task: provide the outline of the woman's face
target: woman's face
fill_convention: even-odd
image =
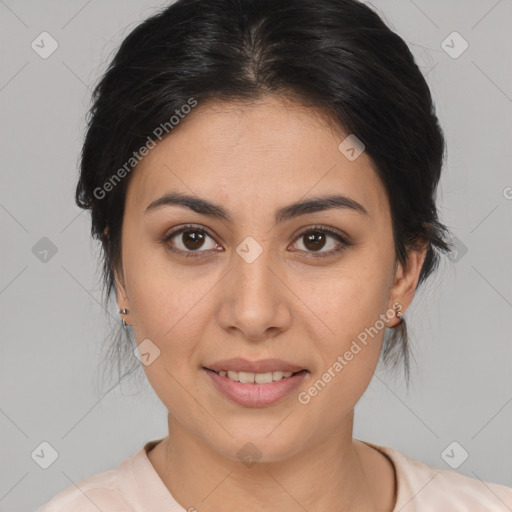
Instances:
[[[166,407],[172,424],[217,453],[234,460],[252,455],[262,461],[279,460],[345,433],[351,434],[353,408],[369,384],[380,355],[385,327],[398,323],[392,308],[395,301],[405,310],[412,299],[422,261],[419,253],[412,253],[407,273],[399,265],[396,274],[390,210],[386,194],[366,153],[342,152],[338,147],[348,134],[335,133],[315,112],[270,97],[251,105],[216,102],[196,108],[173,132],[146,155],[136,169],[128,187],[122,233],[122,270],[118,274],[117,296],[119,307],[130,309],[125,321],[132,324],[149,382]],[[268,366],[255,368],[259,382],[264,382],[270,370],[280,371],[288,365],[304,372],[271,384],[238,383],[205,368],[235,370],[243,368],[224,361],[238,357],[250,362],[277,359]],[[193,198],[183,204],[154,202],[171,193]],[[342,195],[361,206],[348,207]],[[163,240],[186,225],[186,231]]]

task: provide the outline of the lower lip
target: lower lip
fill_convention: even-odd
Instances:
[[[301,372],[280,380],[266,384],[241,383],[220,375],[211,370],[203,368],[211,379],[216,387],[228,398],[240,405],[250,407],[259,407],[272,404],[287,396],[300,386],[308,373],[307,371]]]

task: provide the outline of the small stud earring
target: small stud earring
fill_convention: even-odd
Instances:
[[[120,309],[119,310],[119,314],[124,315],[125,315],[129,312],[128,309],[124,308]],[[121,319],[123,327],[127,326],[128,325],[125,321],[124,318]]]
[[[394,308],[396,312],[396,316],[400,321],[397,325],[397,326],[401,324],[403,322],[403,318],[404,318],[403,314],[401,311],[402,307],[400,304],[396,304],[396,302],[393,307]],[[396,327],[395,325],[394,327]]]

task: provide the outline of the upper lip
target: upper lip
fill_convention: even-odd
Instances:
[[[264,373],[274,371],[292,372],[292,373],[304,370],[304,368],[279,359],[265,359],[257,361],[250,361],[243,358],[231,358],[233,359],[221,360],[211,364],[208,364],[205,368],[218,372],[228,370],[255,373]]]

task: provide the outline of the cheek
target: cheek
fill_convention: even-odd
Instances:
[[[133,293],[130,299],[135,315],[133,321],[137,339],[141,336],[154,339],[160,344],[164,350],[174,350],[175,345],[183,350],[189,346],[187,339],[193,339],[195,330],[199,329],[201,317],[205,314],[201,305],[201,299],[206,294],[207,288],[202,286],[193,288],[193,282],[183,287],[175,280],[159,279],[156,274],[145,280],[138,280],[132,289]]]
[[[187,361],[190,366],[194,366],[198,344],[202,338],[207,323],[213,314],[210,297],[218,277],[211,272],[201,276],[194,272],[193,267],[178,269],[176,265],[152,265],[150,261],[137,265],[131,260],[132,266],[127,271],[130,303],[133,313],[133,328],[137,344],[148,338],[159,350],[159,364],[173,373],[182,374],[189,368],[182,362]],[[156,377],[154,369],[146,368],[151,376]],[[167,377],[164,372],[162,378]]]
[[[377,251],[359,251],[357,257],[345,260],[345,264],[338,273],[332,274],[330,279],[319,279],[308,291],[304,288],[303,293],[311,299],[311,309],[314,313],[315,323],[322,330],[310,333],[311,339],[316,340],[316,349],[320,357],[320,366],[318,372],[321,382],[317,385],[321,389],[329,387],[330,392],[322,393],[325,401],[331,402],[333,406],[340,405],[343,396],[349,401],[358,399],[369,384],[379,359],[388,320],[392,318],[392,312],[388,309],[391,263],[384,252],[377,256]]]
[[[152,269],[146,273],[132,274],[130,303],[135,313],[133,330],[138,344],[147,345],[151,360],[148,364],[142,364],[148,381],[155,392],[165,406],[175,417],[183,419],[182,414],[193,407],[189,394],[183,389],[191,387],[191,376],[195,375],[198,343],[202,337],[204,322],[208,314],[205,309],[207,301],[201,301],[210,287],[177,277],[164,276],[158,271]],[[142,363],[144,363],[143,352],[140,350]]]
[[[131,232],[127,232],[125,240],[125,250],[123,254],[127,291],[132,312],[132,318],[138,341],[140,337],[157,339],[164,338],[180,327],[179,320],[187,315],[196,297],[200,292],[190,275],[171,262],[167,255],[165,248],[151,241],[147,240],[148,236],[140,232],[139,237],[131,236]]]
[[[336,299],[319,311],[319,316],[323,316],[332,331],[326,336],[316,335],[316,350],[320,358],[314,375],[299,402],[305,406],[310,418],[322,418],[325,424],[322,428],[334,427],[358,402],[372,380],[380,356],[386,328],[386,304],[380,294],[376,292],[374,286],[364,288],[358,279],[347,280],[332,291]],[[327,418],[324,411],[331,411]]]
[[[388,309],[391,272],[392,268],[391,258],[387,258],[385,253],[378,254],[377,251],[365,250],[353,254],[343,262],[338,271],[331,272],[329,276],[319,278],[313,285],[303,290],[304,296],[309,297],[312,311],[326,324],[330,339],[338,340],[337,349],[341,348],[340,343],[346,343],[355,338],[367,328],[371,328]]]

